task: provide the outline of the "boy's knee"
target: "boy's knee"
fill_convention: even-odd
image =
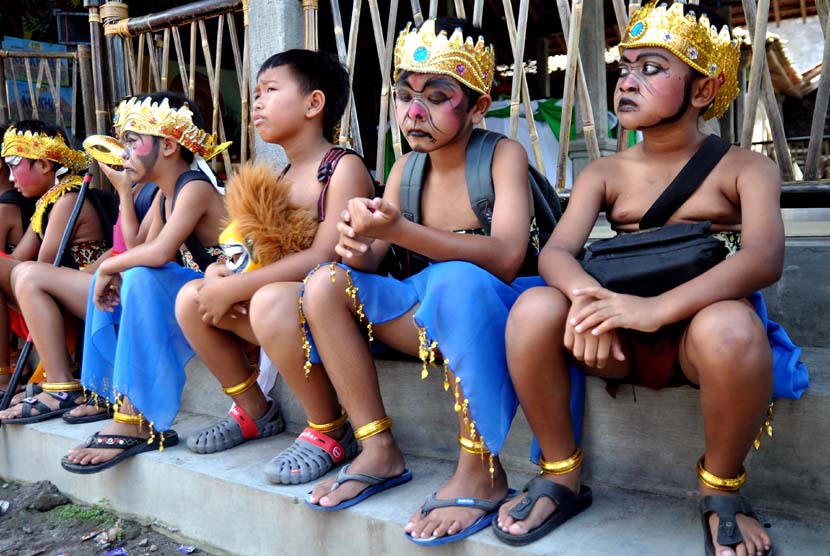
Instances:
[[[702,372],[719,367],[728,367],[735,372],[743,367],[757,369],[759,361],[770,356],[770,348],[763,325],[758,317],[747,304],[737,301],[727,301],[714,304],[702,310],[693,318],[687,333],[693,347],[689,356],[702,358],[699,367]]]
[[[294,288],[288,288],[281,284],[271,284],[258,289],[250,301],[249,306],[250,324],[255,335],[262,340],[261,334],[274,335],[287,328],[293,329],[298,327],[298,318],[291,317],[298,314],[298,299]]]
[[[344,303],[347,298],[345,291],[348,285],[346,271],[338,265],[326,265],[318,268],[307,277],[303,290],[303,311],[307,318],[312,318],[319,313],[324,316],[326,312],[333,308],[333,303],[337,303],[338,299]]]
[[[30,292],[40,288],[40,284],[37,270],[37,263],[32,261],[27,261],[17,264],[12,270],[10,276],[10,282],[13,290],[18,297],[22,292]]]
[[[508,336],[515,333],[520,336],[527,336],[529,332],[534,330],[545,335],[554,334],[563,330],[570,305],[569,300],[556,288],[545,286],[528,289],[520,296],[511,309],[508,317],[507,328]]]

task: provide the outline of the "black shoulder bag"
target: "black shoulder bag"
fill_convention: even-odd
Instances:
[[[729,149],[731,144],[711,134],[643,217],[639,225],[640,231],[621,234],[615,237],[595,242],[587,247],[580,258],[581,266],[604,287],[615,292],[646,297],[659,295],[698,276],[725,259],[728,252],[724,244],[707,233],[711,225],[709,221],[687,224],[664,224],[700,185]]]

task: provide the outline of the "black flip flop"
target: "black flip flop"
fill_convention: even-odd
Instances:
[[[578,495],[565,486],[545,480],[540,477],[535,477],[527,483],[524,490],[528,495],[509,511],[509,515],[519,521],[526,520],[538,500],[544,496],[551,498],[557,505],[557,509],[537,527],[523,535],[512,535],[499,527],[497,519],[494,519],[492,526],[494,534],[502,541],[508,544],[516,546],[529,544],[543,537],[568,520],[591,506],[592,502],[592,493],[590,487],[582,485]]]
[[[62,414],[62,420],[68,424],[79,424],[88,423],[111,419],[113,415],[111,405],[99,402],[99,409],[103,410],[102,412],[90,415],[74,416],[69,412]],[[94,406],[96,402],[90,397],[85,404],[79,406],[77,407]]]
[[[165,447],[175,446],[179,440],[177,433],[173,430],[169,430],[162,433],[156,434],[152,442],[145,438],[122,435],[95,434],[89,437],[84,445],[85,448],[120,449],[124,450],[112,459],[98,464],[82,465],[67,461],[66,456],[61,460],[62,467],[69,472],[80,474],[92,474],[105,470],[130,457],[141,453],[159,449],[162,439]]]
[[[748,501],[741,495],[713,495],[700,498],[700,513],[704,534],[705,556],[715,556],[715,550],[708,518],[711,513],[717,513],[719,520],[717,535],[717,541],[719,545],[733,548],[745,541],[737,525],[736,514],[741,513],[759,522]],[[764,553],[764,556],[773,556],[773,547]]]

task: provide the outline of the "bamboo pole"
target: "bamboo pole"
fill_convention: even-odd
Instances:
[[[522,97],[524,104],[525,113],[536,167],[543,175],[546,171],[535,119],[533,117],[533,111],[529,91],[523,66],[522,67]],[[513,53],[515,60],[516,52],[516,27],[513,15],[512,0],[503,0],[505,19]]]
[[[766,54],[765,43],[769,5],[769,0],[758,0],[758,7],[756,17],[756,22],[752,42],[752,54],[750,68],[746,107],[741,138],[741,147],[750,149],[760,87]]]
[[[770,124],[776,158],[784,181],[794,181],[793,165],[790,151],[787,143],[783,120],[775,94],[766,58],[764,54],[761,75],[761,91],[762,99]],[[744,12],[748,30],[752,32],[755,28],[757,21],[757,16],[754,5],[751,0],[744,0]]]
[[[376,158],[376,178],[382,181],[384,177],[385,161],[385,139],[389,113],[390,74],[394,47],[395,23],[397,14],[398,0],[391,0],[386,45],[382,41],[382,31],[378,6],[376,0],[369,0],[369,5],[372,18],[382,75],[382,87],[381,91]]]
[[[148,87],[150,82],[150,77],[152,77],[156,92],[157,91],[161,90],[161,81],[157,56],[157,50],[155,38],[152,34],[148,33],[146,43],[149,62],[149,66]]]
[[[145,88],[143,86],[144,62],[146,37],[146,33],[142,33],[138,37],[137,59],[136,66],[136,76],[137,78],[135,92],[138,93],[145,92]],[[132,59],[132,47],[129,50],[129,55]],[[149,75],[147,81],[148,85],[147,89],[149,89],[150,78]]]
[[[161,77],[161,90],[169,90],[168,76],[169,68],[170,36],[171,32],[170,28],[165,28],[163,34],[162,58]]]
[[[197,21],[198,22],[205,65],[208,75],[209,86],[211,91],[213,108],[212,117],[212,132],[216,132],[222,142],[226,141],[226,137],[222,115],[218,108],[220,73],[222,52],[221,43],[221,36],[217,38],[218,44],[216,52],[216,66],[214,67],[209,43],[207,39],[207,31],[204,18]],[[226,172],[230,172],[232,167],[229,152],[226,150],[221,152]],[[223,27],[220,25],[218,30],[222,31]]]
[[[10,105],[8,98],[7,82],[5,74],[5,70],[6,58],[0,55],[0,125],[8,125],[9,121]]]
[[[618,29],[618,33],[621,41],[624,37],[625,31],[627,27],[629,19],[626,10],[624,0],[613,0],[613,6]],[[628,144],[629,131],[623,128],[622,124],[618,124],[617,152],[624,151]]]
[[[178,27],[173,27],[172,29],[174,45],[179,69],[179,78],[181,82],[183,91],[187,86],[188,66],[186,61],[185,61],[181,38]]]
[[[223,13],[244,11],[243,0],[199,0],[194,2],[190,2],[167,10],[133,18],[126,18],[114,23],[108,23],[105,28],[108,34],[124,37],[131,36],[136,36],[142,33],[156,31],[168,27],[174,27],[190,23],[199,19],[205,19],[217,16]]]
[[[350,25],[348,48],[346,45],[343,30],[339,0],[331,0],[331,7],[333,18],[337,51],[340,61],[346,68],[349,78],[349,93],[348,105],[341,119],[339,130],[338,144],[342,147],[347,147],[349,143],[350,130],[353,137],[355,150],[362,155],[363,151],[354,97],[353,84],[355,58],[360,15],[362,0],[355,0],[353,4]]]
[[[241,89],[241,111],[242,115],[241,128],[241,143],[240,162],[244,163],[251,159],[255,158],[253,133],[253,129],[249,122],[251,90],[251,84],[250,57],[249,53],[250,45],[247,10],[247,3],[243,18],[243,40],[242,71],[244,84]]]
[[[99,0],[85,0],[84,5],[88,8],[91,44],[91,76],[93,84],[93,96],[96,124],[94,132],[98,134],[107,134],[109,113],[106,107],[104,92],[104,75],[101,57],[102,50],[101,23],[98,6]]]
[[[38,93],[38,97],[35,96],[35,92],[33,89],[33,85],[32,81],[31,70],[28,58],[24,58],[24,65],[27,81],[27,85],[29,90],[30,96],[30,101],[32,112],[32,119],[38,119],[38,114],[37,99],[39,96],[39,90]]]
[[[824,47],[821,70],[812,121],[805,175],[806,180],[815,180],[819,178],[820,152],[824,127],[828,106],[828,96],[830,96],[830,39],[830,14],[826,18]]]
[[[572,54],[578,51],[579,37],[581,25],[582,0],[574,0],[569,27],[567,48],[568,56],[562,105],[562,115],[560,124],[559,153],[557,168],[557,190],[562,191],[566,188],[566,174],[570,136],[571,115],[573,110],[577,68],[578,64],[578,57]]]
[[[413,16],[413,20],[416,26],[420,26],[423,23],[424,19],[419,0],[411,0],[411,5]]]
[[[779,0],[773,0],[773,4],[774,18],[776,23],[776,27],[780,27],[782,18],[781,17],[780,7],[779,4]]]
[[[509,134],[510,138],[515,140],[518,135],[520,94],[522,77],[524,73],[523,62],[529,4],[529,0],[520,0],[519,9],[519,15],[515,45],[513,49],[514,59],[510,106],[510,115]],[[532,113],[526,116],[532,118]]]
[[[317,15],[319,7],[318,0],[302,0],[302,5],[304,17],[304,47],[308,50],[318,50],[318,32]]]
[[[91,135],[95,133],[95,121],[93,91],[94,86],[92,77],[91,56],[91,50],[89,45],[79,45],[77,50],[79,61],[81,92],[85,127],[87,136]]]
[[[464,0],[454,0],[454,4],[456,17],[462,19],[466,19],[466,13],[464,4]]]
[[[577,89],[576,93],[583,119],[583,135],[589,155],[591,161],[600,158],[599,148],[595,130],[593,111],[586,79],[580,54],[577,47],[576,53],[577,57],[576,80]],[[564,33],[568,36],[571,17],[570,9],[567,0],[557,0],[557,5]],[[634,5],[634,0],[630,3]]]
[[[429,19],[433,19],[437,17],[438,5],[438,0],[430,0],[429,9]]]
[[[73,62],[72,68],[71,101],[71,106],[70,125],[72,130],[73,140],[77,137],[77,106],[79,79],[79,62],[77,58]],[[84,106],[84,110],[86,113],[86,109]]]
[[[196,58],[197,27],[197,21],[192,21],[190,26],[191,30],[190,43],[190,55],[189,68],[190,72],[188,78],[188,98],[193,99],[195,95]]]
[[[484,0],[475,0],[474,2],[472,22],[474,26],[481,28],[482,26],[483,18]]]

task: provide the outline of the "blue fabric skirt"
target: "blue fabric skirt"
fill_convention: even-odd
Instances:
[[[98,273],[93,279],[87,306],[81,378],[84,387],[113,402],[120,395],[125,395],[130,401],[158,431],[169,430],[177,414],[185,381],[184,366],[195,354],[177,323],[175,315],[175,302],[178,291],[188,282],[203,276],[199,273],[171,262],[159,268],[141,267],[131,268],[124,273],[120,295],[121,303],[111,313],[98,310],[94,305],[92,294]]]
[[[450,371],[458,378],[463,399],[468,401],[467,409],[476,431],[491,452],[497,456],[505,440],[518,405],[518,400],[507,369],[504,335],[509,310],[520,294],[528,288],[545,285],[540,277],[519,277],[508,285],[482,268],[467,262],[450,261],[432,264],[421,272],[402,281],[388,277],[356,271],[344,265],[338,265],[347,270],[368,322],[377,325],[397,319],[417,305],[413,323],[422,331],[422,349],[432,346],[443,355]],[[584,375],[575,369],[571,374],[572,382],[571,405],[575,431],[581,430],[584,393]],[[311,346],[311,362],[320,362],[310,334],[306,329]],[[318,272],[329,272],[324,266]],[[336,287],[347,287],[338,282]],[[441,373],[440,367],[432,372]]]

